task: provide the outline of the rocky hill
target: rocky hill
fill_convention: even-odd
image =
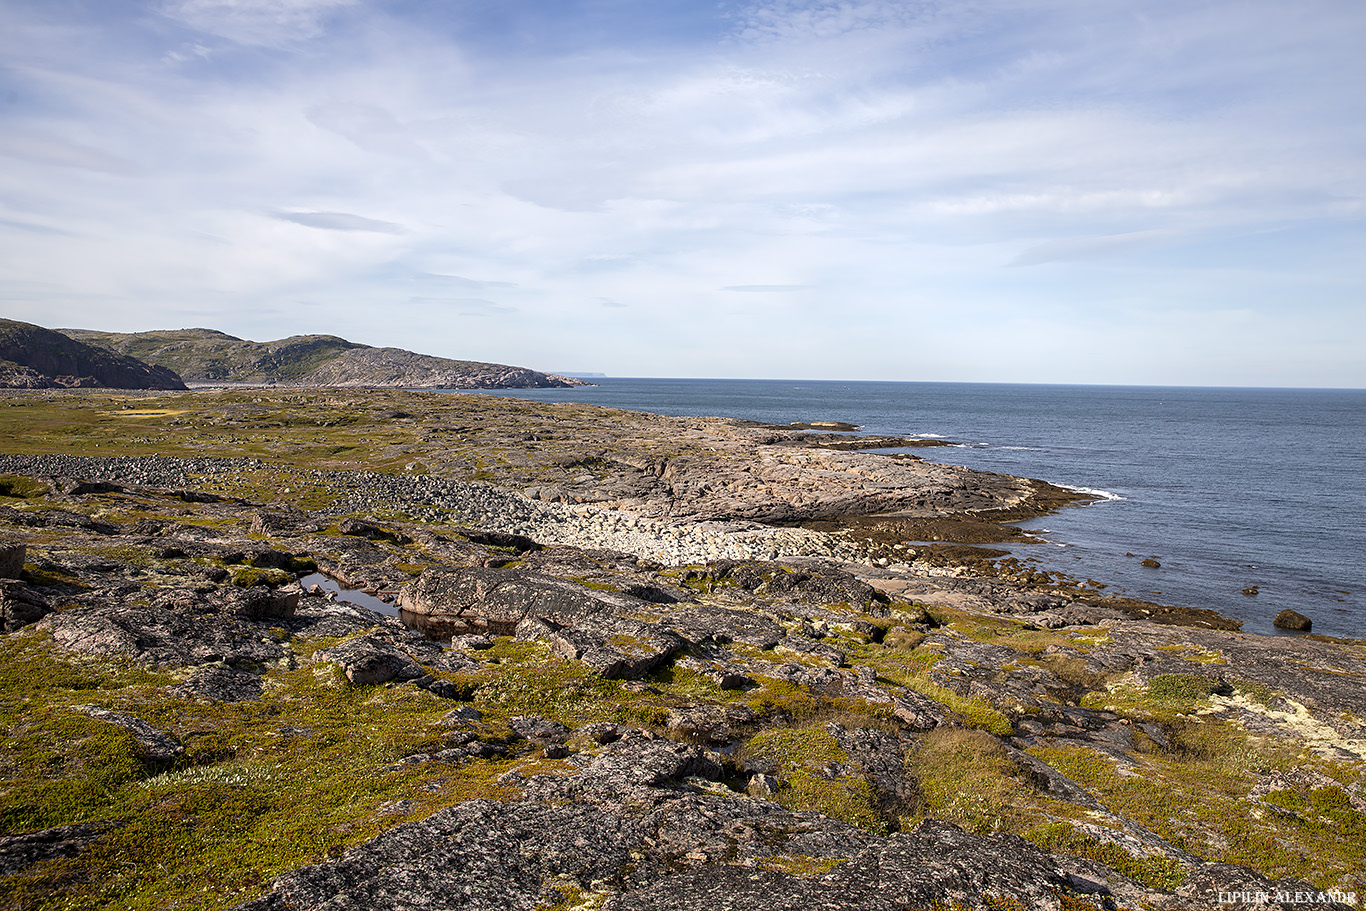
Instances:
[[[187,388],[177,374],[163,366],[152,366],[130,356],[80,342],[58,332],[20,321],[0,319],[0,386],[11,388],[71,388],[92,387],[171,390]]]
[[[307,335],[266,342],[247,341],[215,330],[198,328],[134,333],[117,333],[78,329],[60,330],[73,338],[175,371],[189,383],[203,385],[247,384],[358,387],[437,388],[536,388],[587,385],[581,381],[514,366],[452,359],[416,353],[398,348],[376,348],[328,335]]]

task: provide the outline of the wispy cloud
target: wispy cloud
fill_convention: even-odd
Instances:
[[[225,38],[240,44],[273,47],[282,47],[296,41],[314,38],[322,34],[326,19],[341,9],[355,5],[359,0],[169,0],[159,7],[162,14],[196,30]]]
[[[1148,249],[1173,239],[1172,233],[1164,231],[1146,231],[1124,234],[1094,237],[1061,239],[1032,246],[1020,252],[1008,265],[1016,267],[1037,265],[1047,263],[1089,261],[1119,256]]]
[[[308,227],[327,230],[372,232],[390,234],[402,234],[406,232],[402,226],[391,222],[373,219],[349,213],[335,212],[311,211],[312,212],[281,212],[273,213],[273,217]]]
[[[737,285],[725,286],[721,290],[726,291],[752,293],[781,293],[808,290],[813,286],[800,284],[754,284],[750,285]]]

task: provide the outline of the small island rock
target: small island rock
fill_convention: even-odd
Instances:
[[[1307,617],[1291,609],[1285,609],[1278,613],[1273,620],[1273,625],[1279,629],[1298,631],[1310,631],[1313,622]]]

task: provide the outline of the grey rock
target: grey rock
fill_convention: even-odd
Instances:
[[[414,680],[425,676],[421,666],[408,655],[396,648],[393,643],[377,634],[370,634],[318,652],[314,656],[316,660],[337,663],[349,682],[356,686],[381,684],[391,681]]]
[[[509,719],[508,725],[518,736],[536,743],[545,744],[563,743],[570,736],[570,729],[563,724],[533,715],[518,715]]]
[[[261,679],[257,674],[221,667],[210,667],[198,672],[182,684],[169,690],[170,694],[186,698],[203,699],[212,702],[235,702],[258,701],[264,691]]]
[[[280,643],[262,635],[263,631],[250,621],[216,612],[210,604],[203,613],[197,614],[159,604],[126,604],[117,601],[49,614],[34,625],[49,632],[59,647],[88,654],[125,656],[144,663],[171,666],[197,666],[220,663],[232,666],[256,667],[283,658],[286,653]]]
[[[412,538],[404,533],[385,528],[371,520],[363,520],[350,517],[342,519],[338,524],[338,529],[342,534],[360,537],[375,541],[386,541],[398,544],[405,544],[412,543]]]
[[[61,826],[28,833],[0,836],[0,877],[13,877],[39,864],[77,856],[99,837],[113,827],[109,822],[97,822]]]

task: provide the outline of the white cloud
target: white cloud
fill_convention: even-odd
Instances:
[[[356,231],[395,234],[407,233],[402,226],[394,223],[365,217],[349,213],[311,211],[313,212],[276,212],[273,217],[308,227],[326,230],[343,231]]]
[[[137,174],[139,170],[135,164],[109,152],[53,136],[34,133],[15,132],[8,134],[0,134],[0,155],[21,159],[38,164],[89,170],[112,175],[129,176]]]
[[[160,7],[162,14],[196,30],[224,38],[239,44],[272,47],[282,47],[297,41],[315,38],[322,34],[325,19],[342,9],[356,5],[359,0],[169,0]]]

